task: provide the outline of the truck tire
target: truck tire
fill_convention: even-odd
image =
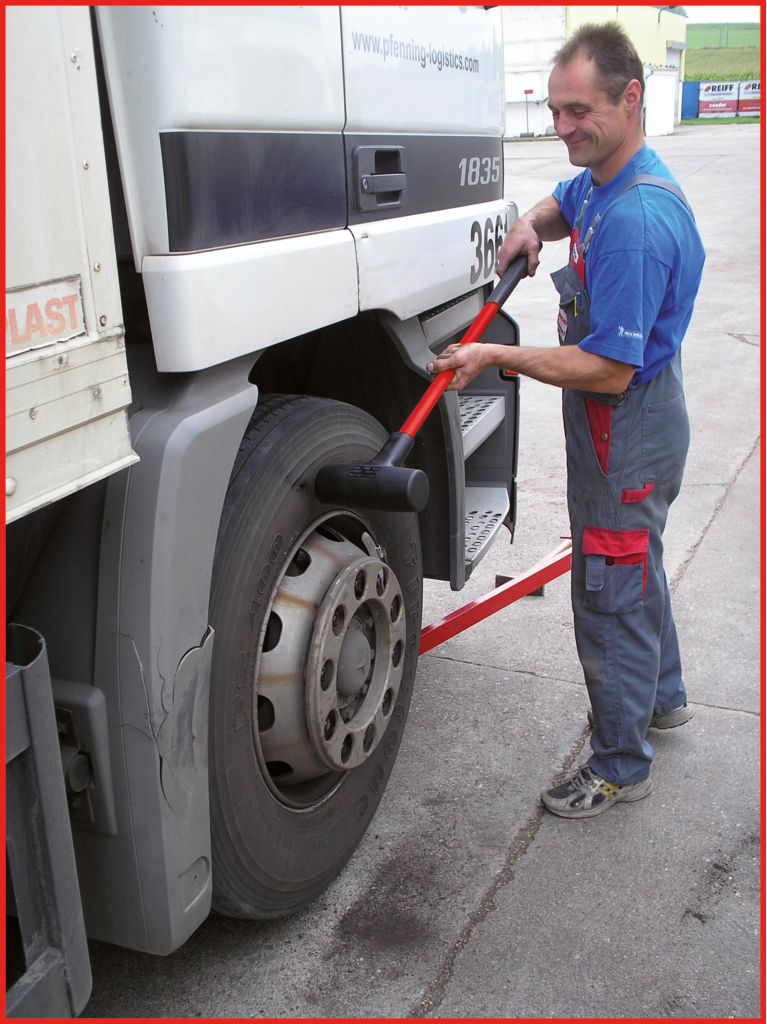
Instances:
[[[327,399],[271,395],[260,400],[235,461],[220,524],[211,592],[211,620],[215,633],[211,680],[209,757],[214,909],[229,916],[259,919],[279,917],[300,909],[330,883],[353,853],[369,825],[391,773],[407,718],[420,641],[422,566],[417,516],[332,508],[317,501],[313,478],[327,462],[367,461],[387,439],[383,427],[360,409]]]

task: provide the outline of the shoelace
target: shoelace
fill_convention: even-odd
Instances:
[[[585,788],[591,790],[595,789],[599,784],[598,777],[587,764],[579,770],[573,777],[570,782],[570,787],[574,792]]]

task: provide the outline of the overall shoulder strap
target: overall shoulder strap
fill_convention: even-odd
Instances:
[[[647,184],[662,188],[677,197],[685,207],[694,221],[695,219],[693,212],[683,192],[676,184],[658,176],[647,174],[640,174],[631,179],[616,197],[616,201],[622,195],[630,189],[641,184]]]
[[[596,228],[601,218],[617,201],[622,195],[635,186],[642,184],[647,184],[662,188],[672,194],[679,199],[695,222],[694,214],[683,192],[676,184],[658,176],[647,174],[640,174],[631,179],[615,197],[605,210],[596,215],[584,238],[582,245],[582,254],[585,258],[589,248]]]

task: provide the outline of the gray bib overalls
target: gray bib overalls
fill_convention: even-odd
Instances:
[[[648,776],[654,752],[646,738],[650,716],[677,708],[686,702],[678,643],[664,568],[662,536],[670,506],[680,489],[690,436],[683,390],[680,351],[652,380],[615,395],[564,389],[563,403],[568,475],[568,505],[573,541],[571,588],[576,643],[596,722],[589,765],[606,780],[620,786],[637,784]],[[551,276],[560,295],[558,329],[561,344],[577,344],[590,334],[590,305],[585,270],[588,249],[601,216],[597,214],[583,238],[581,234],[590,192],[573,227],[568,265]],[[646,174],[632,179],[614,201],[637,184],[650,184],[670,190],[690,209],[680,190],[669,181]]]

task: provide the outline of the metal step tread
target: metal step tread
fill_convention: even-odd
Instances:
[[[501,395],[459,395],[459,399],[464,460],[483,443],[503,421],[505,417],[505,397]]]
[[[510,508],[509,496],[505,487],[480,486],[465,488],[465,558],[468,568],[473,569],[487,552],[497,535]]]

